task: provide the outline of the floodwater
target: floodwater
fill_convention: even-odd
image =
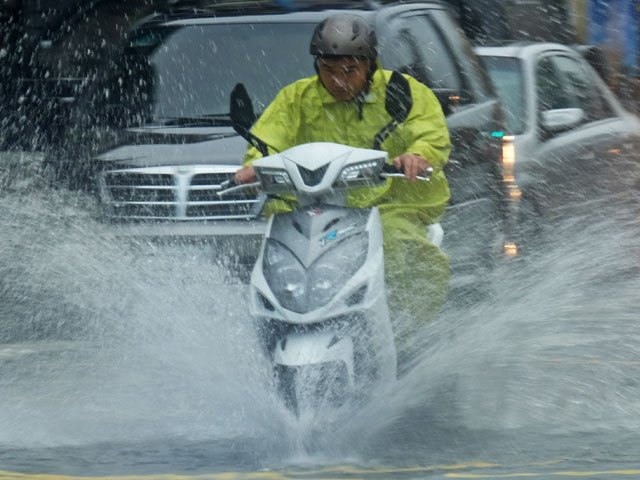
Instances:
[[[415,342],[422,347],[402,378],[362,408],[337,410],[334,417],[298,423],[274,394],[270,371],[261,359],[245,308],[246,288],[235,279],[224,254],[210,244],[165,244],[118,238],[110,227],[97,221],[98,210],[91,196],[49,188],[39,176],[37,155],[3,154],[0,188],[0,478],[70,478],[105,476],[135,478],[291,479],[544,478],[640,478],[640,242],[637,197],[591,204],[558,223],[546,249],[531,259],[506,262],[487,281],[492,290],[487,298],[469,308],[452,302],[434,324],[415,332]]]

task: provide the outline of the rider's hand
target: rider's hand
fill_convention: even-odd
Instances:
[[[419,155],[415,154],[405,153],[393,159],[393,163],[395,167],[403,172],[406,178],[412,181],[416,181],[418,175],[426,173],[427,169],[431,167],[430,163],[425,159]]]
[[[254,169],[251,165],[248,165],[243,167],[236,172],[234,176],[234,181],[238,184],[252,183],[257,181],[257,178]]]

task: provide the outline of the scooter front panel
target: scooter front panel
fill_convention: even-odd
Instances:
[[[287,246],[306,269],[319,257],[338,243],[347,240],[350,236],[360,234],[367,234],[367,225],[372,209],[354,209],[331,206],[319,206],[279,215],[274,218],[269,237]]]

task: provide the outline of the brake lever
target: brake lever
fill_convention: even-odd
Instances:
[[[387,170],[379,174],[383,178],[406,178],[405,174],[401,171],[392,166],[388,166]],[[416,180],[428,182],[430,178],[433,173],[433,168],[429,167],[426,171],[426,176],[417,176]]]
[[[237,183],[233,179],[227,180],[220,183],[221,190],[217,191],[216,193],[220,198],[228,194],[236,192],[250,189],[255,188],[260,186],[260,182],[256,182],[240,184]]]

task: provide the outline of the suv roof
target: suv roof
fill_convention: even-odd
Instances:
[[[269,22],[278,23],[306,22],[310,21],[315,22],[327,15],[331,10],[324,10],[322,11],[278,12],[278,14],[270,15],[266,15],[266,20],[264,12],[251,11],[240,14],[225,16],[200,15],[186,18],[182,17],[178,18],[170,18],[160,24],[164,25],[197,25],[223,23],[227,24],[236,23],[252,23],[259,19],[261,23]],[[373,12],[350,9],[340,9],[335,11],[356,13],[365,18],[369,19],[373,16]]]
[[[379,1],[374,0],[348,1],[322,0],[255,0],[251,1],[235,0],[174,0],[169,2],[163,11],[170,14],[174,13],[178,14],[190,11],[197,15],[197,12],[223,14],[227,12],[231,14],[254,10],[264,12],[303,11],[338,9],[376,10],[386,5],[395,4],[426,3],[415,1],[387,0]],[[429,0],[438,4],[441,0]]]
[[[268,0],[246,1],[228,0],[213,1],[209,0],[191,1],[178,0],[177,2],[171,2],[168,7],[144,19],[143,23],[147,24],[155,22],[160,23],[167,23],[173,21],[188,22],[189,20],[204,19],[211,21],[229,20],[235,17],[247,20],[254,15],[258,16],[271,15],[280,17],[284,14],[298,15],[303,19],[316,19],[320,16],[326,16],[328,11],[351,11],[367,17],[378,11],[391,7],[411,9],[418,4],[434,7],[449,8],[447,4],[438,0],[416,1],[349,1],[341,2],[317,0]],[[286,19],[292,19],[287,15]]]

